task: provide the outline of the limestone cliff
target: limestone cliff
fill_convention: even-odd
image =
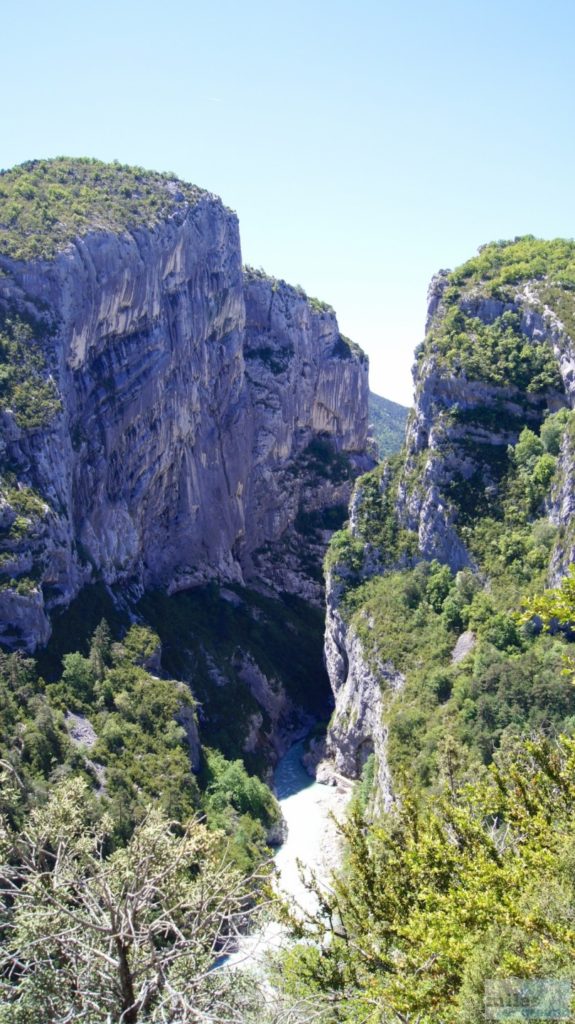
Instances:
[[[448,279],[440,276],[430,287],[427,339],[414,368],[415,411],[407,432],[404,478],[398,483],[398,516],[405,528],[417,534],[417,548],[424,557],[442,560],[456,570],[476,563],[463,540],[461,528],[478,515],[487,514],[497,499],[500,480],[505,471],[508,447],[515,445],[525,425],[537,431],[546,416],[573,402],[573,343],[564,326],[545,302],[544,289],[537,281],[520,282],[504,299],[483,295],[477,285],[444,305],[438,295],[439,285],[444,291]],[[454,350],[445,351],[446,318],[453,315],[460,316],[460,332],[469,332],[472,346],[481,346],[487,328],[501,334],[500,350],[484,354],[493,360],[492,368],[459,358]],[[505,363],[505,339],[517,349],[518,360]]]
[[[73,161],[55,166],[63,184],[50,186],[49,202],[59,188],[70,197],[70,223],[54,220],[52,250],[20,213],[20,233],[5,227],[0,255],[0,304],[4,390],[0,396],[0,438],[2,462],[0,618],[3,642],[31,649],[48,638],[50,611],[71,601],[87,581],[121,582],[135,596],[156,585],[172,592],[212,579],[256,582],[319,599],[318,558],[307,564],[294,532],[304,524],[321,545],[331,524],[329,512],[345,506],[354,474],[362,463],[367,427],[367,359],[340,337],[334,312],[282,283],[242,270],[237,218],[218,198],[175,181],[121,169],[127,183],[117,190],[113,168]],[[55,171],[47,161],[26,170],[34,196]],[[91,220],[78,183],[89,175]],[[9,174],[0,179],[0,207],[13,183]],[[287,561],[274,553],[281,544],[291,553]]]
[[[248,526],[243,558],[244,574],[268,583],[272,588],[298,593],[318,602],[322,597],[321,562],[330,530],[345,519],[352,481],[359,470],[372,464],[366,453],[368,385],[366,358],[340,334],[332,308],[307,298],[302,291],[253,271],[246,272],[246,320],[244,352],[253,444],[246,502]]]
[[[575,554],[574,427],[570,409],[575,405],[575,245],[571,242],[540,242],[530,237],[484,247],[477,257],[453,272],[441,271],[430,286],[426,338],[417,351],[414,410],[408,423],[404,451],[356,483],[348,529],[334,538],[328,560],[328,613],[326,627],[326,658],[337,707],[328,730],[327,751],[339,769],[357,778],[367,751],[375,751],[380,791],[390,799],[389,740],[404,769],[420,762],[428,780],[430,759],[440,759],[441,737],[452,729],[471,743],[464,716],[449,688],[476,686],[483,702],[495,679],[514,678],[516,653],[524,642],[508,616],[526,594],[560,577]],[[479,637],[478,659],[451,657],[459,635]],[[507,712],[498,711],[485,727],[492,747],[499,743]],[[491,676],[486,666],[499,658],[505,666]],[[515,708],[508,721],[523,721]],[[534,712],[526,704],[525,721]]]
[[[377,789],[377,805],[387,810],[392,803],[393,795],[387,752],[387,728],[385,720],[385,709],[391,698],[401,690],[404,679],[391,662],[369,664],[359,635],[345,620],[339,607],[341,587],[330,572],[327,578],[327,606],[325,644],[326,665],[335,700],[335,709],[330,721],[321,775],[329,781],[338,773],[349,779],[359,779],[370,755],[375,757],[375,781]]]

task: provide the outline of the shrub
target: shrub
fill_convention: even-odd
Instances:
[[[157,173],[116,163],[106,164],[96,160],[59,157],[52,160],[32,161],[0,173],[0,236],[3,254],[17,260],[52,257],[75,237],[97,230],[124,230],[140,226],[152,226],[160,220],[197,203],[206,193],[197,187],[178,180],[174,175]]]

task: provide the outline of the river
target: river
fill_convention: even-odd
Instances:
[[[274,787],[288,830],[286,841],[278,848],[274,858],[278,872],[278,883],[280,891],[286,894],[305,910],[312,909],[313,900],[301,881],[298,861],[308,869],[314,870],[321,882],[326,883],[332,870],[338,866],[340,858],[340,846],[336,825],[331,816],[341,820],[350,792],[344,792],[334,786],[321,784],[310,777],[301,763],[304,745],[302,741],[293,746],[279,762],[274,775]]]
[[[274,855],[278,876],[277,887],[280,894],[286,895],[303,911],[314,910],[314,899],[302,883],[298,861],[307,871],[312,870],[323,885],[328,883],[331,872],[340,863],[340,844],[336,825],[331,816],[341,821],[351,790],[319,783],[310,777],[301,763],[305,741],[301,741],[291,747],[277,765],[274,775],[274,789],[287,825],[287,838]],[[224,959],[228,966],[256,967],[266,953],[279,949],[288,941],[286,929],[272,921],[256,933],[243,937],[237,951]]]

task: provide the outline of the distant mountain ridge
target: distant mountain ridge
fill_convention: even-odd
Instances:
[[[409,411],[409,408],[370,392],[369,397],[369,419],[371,432],[376,444],[379,457],[383,459],[400,451],[403,444]]]

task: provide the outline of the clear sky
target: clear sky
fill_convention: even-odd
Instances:
[[[307,290],[335,306],[341,329],[369,352],[373,391],[410,404],[412,351],[423,335],[427,283],[437,269],[462,263],[485,241],[528,233],[544,237],[575,236],[574,183],[575,151],[575,5],[572,0],[405,0],[391,3],[386,0],[316,0],[217,2],[126,0],[30,0],[3,5],[2,22],[0,167],[8,167],[34,157],[86,155],[169,171],[219,194],[240,216],[244,260]]]

